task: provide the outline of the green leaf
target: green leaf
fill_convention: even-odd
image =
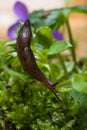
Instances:
[[[64,18],[62,15],[64,15],[60,12],[62,11],[58,9],[55,10],[51,10],[47,11],[41,10],[35,11],[30,14],[30,20],[32,24],[32,26],[37,28],[38,27],[46,26],[50,26],[50,27],[54,25],[55,23],[59,24],[56,26],[62,25],[60,24],[64,23],[63,17]],[[44,16],[43,18],[44,14],[46,14],[46,15],[45,19]]]
[[[70,92],[74,89],[71,87],[72,83],[71,80],[67,80],[60,82],[57,86],[57,88],[56,88],[58,92]]]
[[[74,6],[69,8],[71,14],[72,13],[86,13],[87,15],[87,6],[81,6],[83,5],[79,6]]]
[[[37,35],[41,35],[46,37],[50,40],[52,40],[52,32],[50,28],[48,27],[41,27],[38,32]]]
[[[73,88],[77,91],[82,92],[86,94],[87,94],[87,82],[85,82],[84,78],[82,78],[84,77],[78,74],[73,74],[72,82]]]
[[[27,76],[21,73],[20,73],[8,68],[9,67],[4,66],[3,67],[6,72],[7,73],[12,76],[16,77],[24,81],[26,80]]]
[[[5,125],[3,120],[1,118],[0,120],[0,126],[3,127],[5,126],[3,125]]]
[[[58,66],[57,64],[52,64],[51,62],[50,67],[51,70],[49,72],[51,71],[51,76],[52,80],[56,82],[57,79],[58,81],[58,79],[62,74],[61,75],[61,70]]]
[[[30,18],[32,25],[32,26],[37,27],[45,26],[49,26],[53,28],[59,28],[63,23],[64,25],[65,17],[68,17],[70,13],[87,13],[87,6],[74,6],[72,7],[66,8],[54,9],[47,11],[41,10],[35,11],[30,14]],[[44,18],[43,19],[44,14],[46,14],[48,15]],[[57,27],[55,27],[56,24]]]
[[[50,47],[51,43],[52,45],[53,39],[51,29],[48,27],[42,27],[38,30],[37,35],[35,39],[35,41],[36,45],[40,47],[40,49],[43,48],[41,49],[46,48]]]
[[[58,89],[61,87],[68,86],[72,85],[71,80],[66,80],[61,82],[57,85]]]
[[[59,14],[63,14],[67,16],[71,13],[87,13],[87,6],[81,6],[83,5],[79,6],[75,6],[67,8],[54,9],[50,11],[53,12],[54,12],[59,15]]]
[[[67,122],[63,128],[60,129],[62,130],[68,130],[72,129],[72,127],[75,123],[75,119],[72,120],[71,119],[68,123]]]
[[[15,46],[16,44],[16,40],[12,40],[14,41],[10,41],[5,44],[7,46]]]
[[[42,10],[34,11],[34,12],[30,14],[30,18],[31,22],[34,27],[49,26],[53,28],[51,29],[57,29],[63,24],[65,24],[63,23],[67,21],[65,21],[66,19],[65,19],[67,16],[67,19],[70,14],[71,13],[87,13],[87,6],[74,6],[72,7],[66,8],[62,8],[54,9],[47,11]],[[47,12],[47,16],[45,18],[41,17],[45,15],[43,14],[46,14]]]
[[[53,55],[61,52],[67,49],[72,46],[68,41],[64,41],[60,40],[62,41],[57,41],[53,44],[52,45],[49,49],[48,53],[49,55]]]
[[[0,42],[0,57],[6,55],[7,51],[5,46],[5,42]]]
[[[41,27],[43,24],[44,23],[42,19],[41,19],[44,13],[44,10],[39,10],[32,12],[29,16],[29,18],[31,22],[34,27]]]
[[[63,16],[61,20],[61,15],[59,10],[57,12],[56,11],[50,11],[50,14],[47,16],[47,18],[45,19],[45,24],[46,26],[53,26],[57,22],[57,24],[62,23],[63,20]],[[58,22],[57,21],[58,21]]]
[[[75,63],[72,61],[68,61],[70,62],[66,61],[65,63],[67,70],[69,73],[72,72],[73,68],[74,70]]]

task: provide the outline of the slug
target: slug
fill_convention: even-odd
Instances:
[[[48,89],[52,91],[56,96],[57,98],[55,87],[57,83],[53,83],[45,77],[45,76],[41,71],[37,65],[35,59],[35,58],[30,46],[31,45],[32,35],[30,21],[28,20],[26,20],[24,24],[20,30],[17,37],[16,47],[18,56],[21,63],[25,72],[26,72],[31,76],[45,85]]]

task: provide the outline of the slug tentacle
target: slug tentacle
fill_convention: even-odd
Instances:
[[[30,21],[28,20],[26,20],[24,24],[20,30],[17,38],[16,49],[17,47],[17,53],[20,61],[25,71],[30,75],[37,80],[41,82],[57,96],[56,93],[55,89],[56,83],[53,83],[45,77],[45,76],[38,67],[36,63],[34,55],[30,47],[32,36]]]

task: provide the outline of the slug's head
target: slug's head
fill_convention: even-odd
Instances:
[[[28,46],[29,44],[30,46],[32,35],[30,21],[28,20],[26,20],[24,24],[20,30],[17,38],[17,43],[22,45],[24,47]]]

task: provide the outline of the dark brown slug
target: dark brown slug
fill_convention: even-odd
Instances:
[[[57,96],[56,94],[55,87],[57,83],[53,83],[45,77],[45,76],[38,67],[36,63],[35,58],[30,46],[32,37],[32,35],[30,21],[28,20],[26,20],[24,24],[20,30],[17,38],[16,49],[17,47],[17,53],[20,61],[23,67],[24,71],[25,71],[30,75],[37,80],[41,82],[49,89]]]

